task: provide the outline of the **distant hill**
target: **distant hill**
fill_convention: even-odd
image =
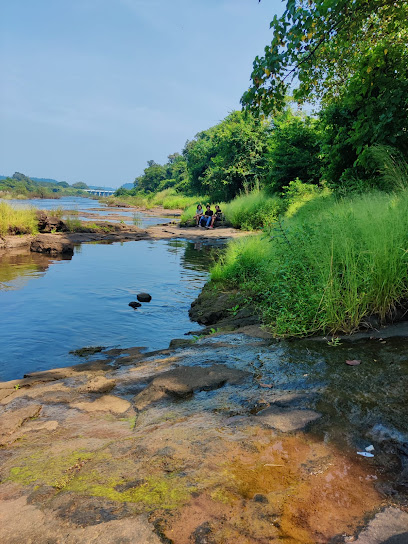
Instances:
[[[123,184],[120,188],[123,188],[129,190],[134,188],[134,184],[132,183],[125,183],[127,184]]]
[[[54,179],[48,178],[40,178],[28,176],[32,181],[34,181],[42,183],[46,182],[47,183],[51,183],[56,184],[60,183],[59,181]],[[88,185],[89,189],[111,190],[115,191],[116,189],[111,187],[95,186]],[[0,175],[0,180],[4,179],[8,179],[6,178],[12,176],[6,176]],[[128,184],[132,187],[129,188],[133,188],[133,184]],[[73,185],[71,183],[67,182],[69,185]]]

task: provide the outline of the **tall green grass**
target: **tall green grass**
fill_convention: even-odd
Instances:
[[[332,196],[307,201],[291,216],[278,219],[267,235],[260,235],[235,241],[228,248],[223,258],[212,268],[212,280],[239,288],[259,303],[265,322],[276,336],[308,335],[318,331],[326,333],[342,332],[349,333],[357,329],[364,319],[374,313],[383,319],[408,295],[408,189],[393,195],[375,193],[338,201]]]
[[[27,209],[18,209],[11,206],[4,202],[0,202],[0,235],[15,234],[34,234],[38,232],[38,223],[35,210],[31,208]]]

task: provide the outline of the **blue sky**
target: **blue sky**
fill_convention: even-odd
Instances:
[[[273,38],[268,26],[275,14],[283,13],[284,3],[278,0],[182,0],[4,0],[0,2],[0,175],[12,175],[16,170],[35,177],[47,177],[70,182],[83,181],[88,184],[117,187],[141,174],[150,158],[163,164],[169,154],[181,150],[187,139],[192,139],[196,133],[217,123],[231,111],[240,107],[239,98],[248,86],[253,60]]]

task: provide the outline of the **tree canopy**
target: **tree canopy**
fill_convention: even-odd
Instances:
[[[241,99],[243,106],[257,113],[267,114],[282,109],[287,94],[292,84],[293,98],[300,103],[318,99],[324,105],[336,98],[341,97],[347,87],[349,81],[355,74],[364,79],[386,58],[391,47],[399,50],[405,62],[396,61],[395,70],[407,72],[406,56],[408,40],[408,0],[287,0],[285,11],[279,19],[276,15],[270,25],[273,32],[273,38],[271,44],[265,47],[264,56],[257,56],[254,61],[251,86]],[[360,59],[368,59],[368,63],[362,63]]]

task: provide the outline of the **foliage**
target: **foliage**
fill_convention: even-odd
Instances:
[[[361,59],[372,56],[372,51],[380,49],[385,57],[390,45],[405,49],[408,42],[408,5],[407,1],[374,0],[287,0],[285,11],[279,19],[276,15],[270,25],[273,31],[273,38],[271,44],[265,48],[265,56],[255,58],[252,75],[252,85],[242,98],[243,105],[255,111],[267,114],[282,108],[291,83],[296,81],[297,86],[293,92],[293,98],[299,102],[318,98],[324,105],[341,96],[344,88],[350,78],[358,75],[364,79],[372,66],[362,67]]]
[[[233,198],[243,190],[249,190],[262,182],[267,166],[266,150],[268,145],[269,125],[256,119],[251,115],[235,111],[226,117],[223,121],[207,130],[197,134],[194,140],[187,142],[183,152],[187,162],[187,167],[190,178],[191,191],[200,194],[210,194],[213,200],[229,200]]]
[[[4,202],[0,202],[0,235],[15,234],[36,234],[38,231],[38,223],[35,210],[31,208],[24,208],[20,209],[12,207]]]
[[[270,166],[266,174],[266,179],[265,183],[269,190],[276,192],[281,191],[284,185],[297,178],[309,183],[317,184],[320,180],[320,147],[321,137],[316,120],[306,116],[294,115],[290,110],[286,110],[274,118],[270,141],[268,156],[268,162]]]
[[[320,114],[322,134],[322,149],[324,157],[324,177],[334,186],[342,186],[346,191],[355,184],[355,180],[366,180],[362,186],[363,190],[376,183],[376,163],[372,160],[371,146],[376,145],[391,145],[408,157],[408,52],[406,47],[390,45],[386,49],[382,46],[373,49],[370,55],[360,59],[361,70],[352,76],[344,87],[343,95],[325,108]],[[379,183],[378,188],[386,190],[390,187]]]
[[[265,192],[258,189],[246,194],[239,195],[229,203],[222,203],[221,207],[227,220],[233,227],[245,230],[257,230],[269,225],[275,221],[280,211],[282,201],[276,196],[268,196]]]

